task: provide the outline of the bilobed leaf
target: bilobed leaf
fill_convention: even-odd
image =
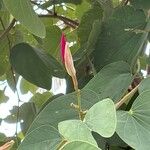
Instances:
[[[107,64],[121,60],[126,62],[130,64],[130,65],[134,65],[135,61],[141,50],[141,48],[147,36],[147,32],[141,33],[136,33],[136,30],[139,29],[143,30],[145,26],[146,20],[144,12],[140,10],[136,10],[133,8],[129,6],[125,6],[123,7],[119,7],[114,10],[113,14],[108,20],[103,23],[102,27],[102,31],[97,42],[96,47],[94,51],[94,65],[97,70],[99,70]]]
[[[32,83],[38,86],[46,89],[50,89],[51,87],[51,85],[52,75],[61,76],[62,76],[63,72],[61,65],[51,56],[47,54],[40,50],[36,49],[25,43],[21,43],[19,44],[14,46],[11,51],[10,58],[11,65],[12,65],[17,73],[21,75],[27,80]]]
[[[129,65],[126,63],[121,61],[119,62],[115,62],[108,65],[107,65],[98,72],[95,77],[90,80],[84,88],[85,89],[90,89],[94,91],[99,94],[100,94],[100,98],[103,99],[108,97],[112,99],[114,101],[118,101],[126,91],[131,83],[133,78],[131,72]]]
[[[62,150],[101,150],[101,149],[85,141],[72,141],[74,142],[70,142],[64,145],[61,149]]]
[[[27,135],[23,141],[19,146],[18,150],[32,150],[30,149],[35,150],[56,150],[58,146],[62,139],[62,137],[58,132],[56,129],[49,125],[45,125],[41,126],[32,131],[31,133]]]
[[[144,150],[149,149],[150,138],[150,100],[149,102],[150,95],[150,91],[145,91],[140,94],[134,102],[130,110],[128,111],[118,111],[117,114],[117,122],[118,120],[116,132],[120,137],[123,140],[129,145],[135,149],[138,150]]]
[[[51,125],[55,127],[57,127],[59,122],[71,119],[77,119],[78,117],[78,113],[75,109],[70,106],[71,103],[77,104],[77,100],[76,93],[72,93],[70,94],[66,94],[68,95],[61,96],[55,99],[49,103],[47,105],[38,115],[31,126],[28,133],[35,129],[37,127],[43,124],[49,123]],[[85,90],[81,91],[81,97],[82,109],[85,110],[86,110],[93,106],[93,104],[94,104],[99,101],[99,99],[98,95],[94,92],[90,90]]]
[[[29,0],[3,0],[4,3],[9,12],[23,25],[32,33],[42,38],[45,37],[46,32],[45,29],[44,25],[43,24],[38,17],[34,11],[31,4]],[[19,7],[19,11],[18,9]]]
[[[84,121],[91,130],[98,133],[99,134],[104,137],[111,137],[114,133],[116,129],[116,122],[117,124],[116,113],[115,106],[112,100],[110,99],[105,99],[93,105],[87,112],[85,116]]]
[[[85,123],[80,120],[69,120],[61,122],[58,125],[59,132],[68,142],[77,141],[85,141],[90,143],[96,146],[97,146],[97,144],[95,140],[92,135],[90,130]]]

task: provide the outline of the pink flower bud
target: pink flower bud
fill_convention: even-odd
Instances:
[[[74,65],[72,56],[70,50],[69,45],[70,44],[66,42],[65,49],[64,57],[65,67],[67,71],[68,74],[72,77],[76,75],[76,71]]]
[[[61,40],[61,44],[60,42],[61,46],[61,54],[62,62],[65,63],[64,57],[65,51],[66,39],[64,34],[62,32]]]
[[[66,42],[66,39],[64,34],[62,34],[61,41],[61,53],[62,61],[65,65],[65,66],[67,72],[72,78],[74,86],[74,89],[77,90],[78,88],[78,84],[76,76],[76,72],[73,61],[72,55],[70,51],[69,44],[70,43]]]

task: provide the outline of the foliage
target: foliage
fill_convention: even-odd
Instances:
[[[15,135],[9,138],[0,132],[0,146],[9,141],[14,139],[15,143],[11,150],[92,150],[119,150],[123,149],[148,150],[150,141],[150,104],[149,100],[150,94],[150,59],[150,55],[145,53],[147,45],[150,40],[150,0],[46,0],[2,0],[0,3],[0,90],[0,105],[8,102],[12,100],[6,92],[7,86],[16,94],[18,101],[18,106],[15,103],[8,116],[4,118],[0,118],[0,123],[5,122],[12,124],[16,124],[16,130]],[[65,35],[66,39],[69,43],[70,49],[74,60],[75,70],[73,76],[69,76],[63,63],[60,54],[62,34]],[[53,77],[66,80],[66,94],[62,94],[54,95],[52,90],[53,82]],[[29,100],[23,101],[20,96],[29,93],[33,96]],[[71,56],[66,58],[68,62],[73,60]],[[19,124],[21,132],[17,129]],[[142,74],[144,69],[146,75]],[[77,81],[75,80],[77,75]]]

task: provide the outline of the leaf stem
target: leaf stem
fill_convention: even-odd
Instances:
[[[66,144],[67,140],[63,139],[59,144],[57,147],[57,150],[60,150],[62,146]]]
[[[122,104],[123,104],[132,98],[133,95],[137,92],[139,85],[137,85],[134,89],[124,96],[119,102],[115,104],[117,110]]]

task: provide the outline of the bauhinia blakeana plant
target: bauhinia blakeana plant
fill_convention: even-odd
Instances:
[[[0,118],[0,124],[5,122],[16,124],[15,136],[9,138],[15,141],[13,147],[9,150],[107,150],[119,150],[123,149],[148,150],[150,141],[150,124],[149,120],[150,116],[150,107],[149,103],[150,91],[150,80],[149,76],[150,72],[149,54],[145,52],[149,40],[150,43],[150,17],[149,13],[150,9],[150,0],[144,0],[67,0],[51,0],[47,1],[43,0],[39,1],[35,0],[28,1],[18,0],[1,0],[0,5],[0,102],[4,103],[9,95],[9,86],[17,95],[17,103],[6,118]],[[49,91],[53,86],[52,77],[65,78],[67,90],[65,94],[52,95],[53,91]],[[8,149],[12,143],[6,143],[9,139],[2,133],[0,133],[0,149]],[[29,100],[25,98],[26,104],[22,98],[20,91],[24,94],[31,92],[34,96]],[[13,101],[15,97],[9,99]]]

